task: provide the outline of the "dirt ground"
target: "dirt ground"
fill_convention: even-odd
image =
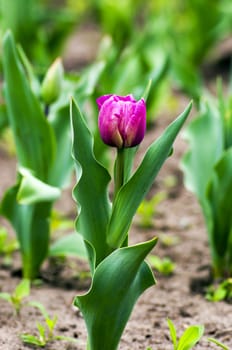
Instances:
[[[204,295],[210,272],[210,258],[206,231],[200,208],[194,196],[183,187],[183,177],[179,167],[180,158],[187,147],[180,134],[175,142],[174,153],[166,162],[160,173],[152,190],[152,194],[163,190],[167,191],[168,197],[161,202],[153,219],[153,227],[149,229],[143,229],[138,226],[138,216],[130,231],[130,243],[141,242],[156,236],[161,237],[153,253],[161,257],[170,257],[176,265],[174,272],[171,276],[166,277],[154,271],[158,284],[144,293],[136,305],[123,335],[119,350],[145,350],[149,345],[154,350],[172,350],[167,323],[167,318],[171,319],[176,327],[179,336],[188,325],[201,324],[205,326],[205,333],[202,339],[194,349],[200,350],[211,349],[217,349],[216,345],[208,342],[207,337],[213,337],[222,342],[232,349],[232,321],[231,304],[224,302],[213,303],[206,300]],[[57,315],[58,320],[55,334],[68,336],[76,338],[76,343],[57,341],[46,347],[47,350],[84,350],[86,346],[86,331],[84,322],[78,310],[71,305],[75,295],[85,292],[88,288],[90,281],[88,277],[81,277],[81,271],[87,269],[86,265],[79,261],[71,260],[64,264],[44,266],[42,273],[42,283],[38,286],[32,286],[31,294],[28,300],[35,300],[43,304],[51,316]],[[6,302],[0,299],[0,350],[26,350],[31,348],[21,342],[19,334],[26,333],[36,334],[36,321],[43,322],[40,312],[29,306],[24,306],[19,317],[15,316],[12,307]],[[148,131],[139,151],[139,158],[146,148],[164,129],[166,125],[178,115],[188,103],[188,99],[182,95],[178,95],[178,108],[158,117],[152,128]],[[12,267],[5,268],[0,257],[0,291],[5,292],[11,292],[20,280],[17,271],[19,267],[19,254],[15,253]],[[1,171],[0,192],[1,197],[7,187],[14,183],[16,163],[15,159],[7,154],[4,149],[0,149],[0,167]],[[75,203],[71,199],[71,185],[57,207],[71,217],[75,216]],[[163,236],[178,238],[178,242],[174,245],[169,246],[162,244]],[[167,188],[165,179],[171,176],[176,179],[175,187]],[[2,225],[7,223],[1,220]]]

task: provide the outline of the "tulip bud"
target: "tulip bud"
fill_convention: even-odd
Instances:
[[[42,83],[41,91],[41,95],[46,105],[50,105],[52,103],[57,100],[61,91],[62,82],[63,78],[63,72],[64,74],[62,62],[60,58],[57,58],[48,70]]]
[[[119,148],[124,148],[133,147],[139,144],[144,138],[146,127],[146,107],[144,99],[136,101],[132,95],[123,96],[111,95],[103,95],[96,100],[99,108],[99,116],[98,123],[101,137],[104,143],[111,146]]]

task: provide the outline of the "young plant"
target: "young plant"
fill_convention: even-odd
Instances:
[[[232,278],[229,278],[224,280],[216,286],[212,285],[207,288],[206,295],[206,299],[210,301],[214,301],[227,300],[232,300]]]
[[[109,195],[109,184],[111,177],[108,170],[99,162],[94,153],[94,139],[79,108],[72,99],[71,104],[71,118],[73,138],[73,156],[76,164],[77,184],[74,189],[74,197],[78,204],[78,216],[76,224],[77,231],[81,234],[86,245],[92,277],[91,289],[86,294],[75,297],[74,304],[80,309],[86,324],[88,335],[87,350],[116,350],[123,331],[138,297],[149,287],[156,283],[150,268],[144,260],[157,242],[156,237],[150,241],[128,246],[128,232],[134,216],[141,202],[151,187],[156,176],[162,165],[171,152],[173,142],[191,110],[191,105],[169,126],[162,136],[150,146],[138,168],[131,174],[132,165],[135,153],[145,134],[146,120],[146,107],[144,99],[137,101],[131,96],[104,95],[98,98],[99,116],[98,122],[101,138],[108,145],[115,147],[117,151],[114,167],[114,192],[111,201]]]
[[[63,336],[61,335],[57,335],[54,333],[56,324],[58,320],[57,316],[51,317],[49,315],[43,305],[37,302],[30,302],[29,305],[38,308],[41,312],[44,318],[45,323],[43,325],[39,322],[37,322],[38,337],[30,334],[22,334],[21,337],[22,341],[25,343],[38,346],[40,347],[44,347],[49,343],[59,340],[70,341],[74,342],[78,341],[75,338]]]
[[[155,255],[150,254],[149,256],[148,254],[148,262],[150,263],[151,267],[157,270],[158,271],[162,274],[167,276],[172,274],[175,268],[175,264],[171,259],[167,257],[163,258],[162,259]]]
[[[16,315],[19,315],[20,313],[21,308],[25,305],[25,298],[29,296],[30,294],[30,281],[27,279],[23,279],[16,287],[12,294],[4,292],[0,293],[0,298],[5,300],[9,302],[13,307],[16,313]]]
[[[202,325],[198,325],[190,326],[186,329],[179,339],[177,339],[177,336],[176,329],[173,323],[169,318],[168,320],[167,320],[170,332],[171,339],[173,344],[173,350],[191,350],[199,341],[203,335],[204,331],[204,327]]]
[[[188,127],[185,134],[190,146],[182,161],[182,168],[184,172],[186,187],[192,191],[196,196],[201,206],[207,228],[212,261],[213,272],[215,277],[228,277],[232,276],[232,208],[231,204],[232,188],[232,115],[231,111],[232,99],[231,95],[226,101],[220,93],[217,103],[212,99],[206,102],[202,102],[201,114],[191,122]]]
[[[150,228],[153,226],[153,222],[152,221],[158,206],[160,202],[166,198],[166,193],[164,192],[160,192],[156,194],[149,200],[144,199],[141,203],[137,211],[138,216],[140,217],[140,221],[139,225],[144,228]]]

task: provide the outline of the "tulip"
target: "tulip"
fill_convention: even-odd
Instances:
[[[99,108],[99,117],[98,122],[100,134],[102,139],[105,144],[115,147],[119,149],[133,147],[141,143],[144,137],[146,126],[146,107],[144,99],[136,101],[132,95],[123,96],[111,95],[103,95],[96,100]]]

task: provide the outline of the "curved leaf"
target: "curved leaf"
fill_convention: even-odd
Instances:
[[[32,175],[30,171],[24,168],[20,168],[19,172],[22,176],[22,177],[17,195],[17,201],[21,204],[32,204],[47,201],[53,201],[59,198],[61,194],[61,192],[59,188],[48,185]]]
[[[79,215],[77,219],[77,224],[78,230],[83,236],[85,241],[88,241],[96,249],[96,264],[103,260],[111,251],[106,242],[106,229],[110,214],[110,204],[108,196],[107,187],[110,180],[110,176],[106,169],[101,164],[97,162],[93,153],[93,138],[79,109],[75,103],[71,100],[71,118],[73,138],[73,157],[76,162],[77,184],[73,191],[74,197],[78,203]],[[92,256],[89,260],[93,261]],[[88,250],[89,253],[92,249]]]
[[[120,190],[115,200],[110,221],[108,226],[107,239],[110,246],[115,247],[121,246],[125,239],[134,215],[142,200],[151,187],[154,180],[163,163],[169,155],[172,148],[172,145],[176,137],[187,117],[191,109],[192,104],[190,103],[183,113],[171,124],[167,128],[161,137],[152,144],[147,151],[139,167],[127,183]]]
[[[147,255],[156,244],[157,240],[155,237],[153,240],[133,246],[119,249],[112,253],[99,264],[94,273],[92,285],[90,291],[86,294],[75,298],[74,304],[79,307],[84,317],[88,331],[89,350],[116,350],[119,342],[121,335],[128,320],[134,305],[139,296],[148,288],[156,283],[155,282],[152,272],[144,260]]]

